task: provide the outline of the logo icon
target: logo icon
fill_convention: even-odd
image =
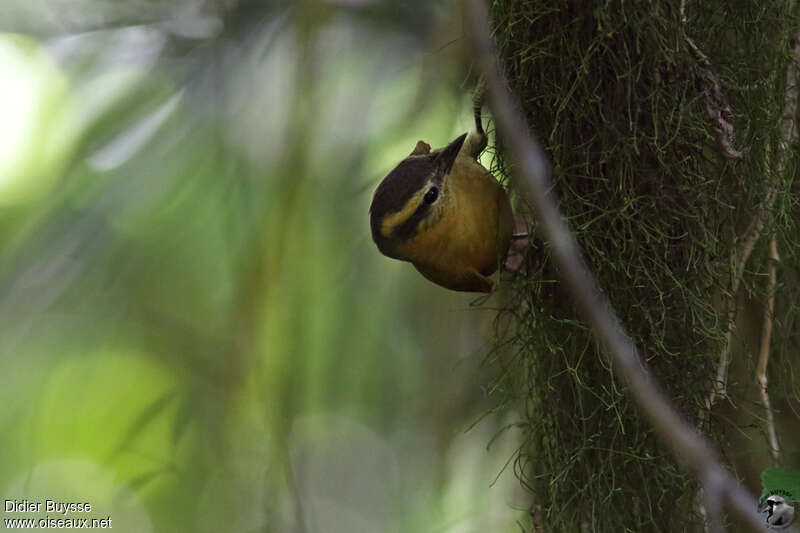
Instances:
[[[761,475],[763,488],[758,511],[764,516],[767,529],[776,530],[782,530],[787,528],[795,521],[795,506],[800,500],[800,473],[782,468],[767,468]]]

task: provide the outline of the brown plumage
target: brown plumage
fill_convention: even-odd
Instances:
[[[508,251],[514,225],[511,207],[505,191],[489,172],[475,159],[486,145],[486,136],[482,131],[462,135],[441,150],[431,152],[427,144],[419,140],[413,152],[387,175],[375,191],[370,211],[370,219],[373,239],[381,252],[390,257],[411,262],[427,279],[452,290],[475,292],[492,292],[494,285],[489,276],[495,272]]]

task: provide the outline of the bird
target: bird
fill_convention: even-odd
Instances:
[[[783,529],[788,527],[794,522],[794,507],[788,504],[782,496],[774,494],[767,498],[760,508],[762,512],[767,514],[766,521],[773,529]]]
[[[480,105],[476,102],[476,130],[459,136],[441,149],[431,151],[429,143],[418,141],[413,151],[385,176],[374,192],[369,212],[372,237],[379,251],[386,256],[411,263],[427,279],[443,287],[456,291],[489,293],[494,291],[494,283],[489,277],[496,271],[508,252],[514,228],[514,217],[506,191],[488,170],[476,160],[488,142],[480,121]]]

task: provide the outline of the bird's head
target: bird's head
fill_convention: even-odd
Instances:
[[[417,233],[435,225],[442,216],[444,206],[448,201],[448,178],[454,163],[467,135],[463,134],[442,149],[431,153],[427,151],[428,146],[420,142],[412,154],[401,161],[381,182],[374,193],[370,210],[370,220],[372,237],[381,252],[390,257],[401,259],[408,259],[399,255],[397,247],[410,241]]]
[[[782,496],[775,494],[771,494],[764,502],[761,506],[761,511],[767,514],[766,521],[772,529],[783,529],[791,525],[794,520],[794,507],[790,505],[786,501]]]

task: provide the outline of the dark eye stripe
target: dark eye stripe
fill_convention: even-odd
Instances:
[[[401,240],[407,240],[415,235],[419,224],[427,215],[431,208],[431,204],[425,202],[421,202],[412,215],[402,223],[397,226],[393,231],[393,236]]]

